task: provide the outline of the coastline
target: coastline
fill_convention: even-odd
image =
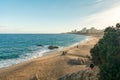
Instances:
[[[8,37],[12,36],[11,38],[14,40],[8,40],[5,38],[2,39],[5,39],[0,41],[1,43],[0,54],[1,52],[0,57],[0,69],[14,65],[19,63],[33,59],[39,57],[45,56],[54,51],[60,50],[64,48],[72,45],[86,39],[87,37],[87,36],[71,34],[47,34],[41,35],[43,34],[37,34],[33,35],[29,34],[23,35],[24,34],[19,34],[13,35],[15,34],[11,34],[7,35],[4,36]],[[56,46],[60,48],[55,49],[51,49],[47,48],[50,46]],[[24,39],[22,40],[21,41],[21,36]],[[26,38],[28,35],[29,40]],[[1,36],[0,34],[0,38],[3,38]],[[42,36],[46,36],[42,38],[41,38]],[[14,37],[17,37],[15,40]],[[32,36],[34,37],[32,40]],[[49,36],[51,36],[51,40],[50,38]],[[25,41],[28,40],[27,42]],[[7,41],[5,42],[3,41]],[[8,41],[8,44],[7,42]]]
[[[49,54],[45,56],[40,57],[27,61],[11,66],[6,68],[0,69],[0,79],[17,80],[29,80],[34,76],[37,74],[40,79],[45,80],[55,80],[60,77],[66,74],[75,72],[80,70],[84,70],[86,68],[86,64],[84,65],[72,65],[68,64],[68,61],[71,59],[75,59],[79,57],[82,59],[86,58],[86,56],[90,56],[90,53],[89,52],[92,47],[96,44],[99,39],[98,37],[89,36],[89,39],[79,43],[79,47],[77,49],[76,46],[70,46],[66,48],[64,48],[60,50],[54,51]],[[63,51],[67,51],[67,54],[65,56],[61,56],[61,55]]]

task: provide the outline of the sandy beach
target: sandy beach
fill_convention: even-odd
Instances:
[[[88,68],[87,64],[88,66],[90,62],[90,60],[89,60],[91,56],[90,55],[90,49],[98,42],[99,38],[100,37],[95,37],[91,36],[90,35],[89,40],[83,42],[78,45],[78,49],[77,46],[69,47],[63,49],[59,51],[55,51],[49,54],[49,55],[34,59],[21,63],[20,63],[16,65],[11,66],[0,70],[0,80],[30,80],[35,76],[36,76],[41,80],[56,80],[61,77],[67,74],[68,74],[82,70],[86,69],[87,68]],[[84,63],[80,65],[71,64],[69,63],[71,59],[72,60],[76,60],[79,59]],[[68,52],[64,55],[62,55],[63,51],[67,51]]]

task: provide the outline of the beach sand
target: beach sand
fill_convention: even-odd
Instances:
[[[89,67],[86,65],[89,65],[90,59],[89,61],[90,55],[90,49],[97,43],[99,39],[98,37],[94,37],[90,36],[89,39],[89,40],[83,42],[78,45],[78,49],[77,46],[69,47],[63,49],[59,51],[55,51],[50,54],[46,56],[41,57],[34,59],[21,63],[20,63],[16,65],[11,66],[0,70],[0,80],[30,80],[34,77],[36,76],[41,80],[56,80],[61,77],[67,74],[71,74],[71,73],[86,69],[87,68]],[[79,65],[74,64],[70,64],[70,60],[77,60],[79,58],[81,61],[82,59],[83,64]],[[62,56],[63,51],[67,51],[67,54],[63,55]]]

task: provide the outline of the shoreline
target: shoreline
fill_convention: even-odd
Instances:
[[[19,58],[15,58],[6,60],[2,60],[0,61],[1,65],[0,64],[0,69],[3,69],[17,64],[27,61],[37,58],[41,57],[46,56],[56,51],[59,51],[65,48],[72,47],[80,43],[81,43],[82,40],[82,42],[87,40],[85,39],[88,39],[88,36],[83,37],[85,36],[82,37],[84,38],[79,41],[74,42],[76,43],[71,43],[67,45],[61,46],[55,45],[59,47],[58,49],[54,49],[52,50],[48,49],[48,46],[51,46],[49,45],[45,46],[47,45],[44,46],[43,44],[43,48],[42,46],[39,50],[33,52],[30,54],[26,54],[27,56],[22,55],[21,57],[21,54]],[[38,45],[38,47],[39,47],[39,46]],[[3,63],[3,64],[2,65],[2,63]]]
[[[84,58],[88,55],[90,56],[89,50],[90,50],[99,39],[99,38],[91,36],[90,37],[89,35],[88,40],[83,40],[82,42],[78,43],[79,47],[80,48],[76,48],[76,46],[71,46],[64,48],[63,49],[51,52],[48,55],[36,58],[20,63],[4,68],[0,69],[0,78],[2,79],[7,78],[9,80],[27,80],[31,79],[31,77],[37,74],[41,79],[46,80],[55,80],[59,77],[69,73],[72,73],[79,70],[81,68],[82,70],[86,68],[85,66],[87,65],[71,65],[67,63],[70,59],[75,59],[79,57]],[[64,56],[61,56],[61,55],[63,51],[67,51],[68,54]],[[86,48],[88,47],[90,49],[85,50],[83,49]],[[54,69],[56,69],[58,70],[54,72]],[[80,54],[75,53],[77,52],[80,52]],[[80,50],[77,49],[81,48],[80,49]],[[91,43],[92,42],[94,43]],[[89,47],[90,45],[90,48]],[[56,76],[53,76],[54,75]]]

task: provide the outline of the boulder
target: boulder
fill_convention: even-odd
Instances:
[[[80,57],[76,59],[70,59],[68,62],[68,64],[75,65],[86,65],[89,61],[89,59],[87,58],[80,58]]]
[[[49,46],[48,49],[56,49],[60,47],[57,46]]]

